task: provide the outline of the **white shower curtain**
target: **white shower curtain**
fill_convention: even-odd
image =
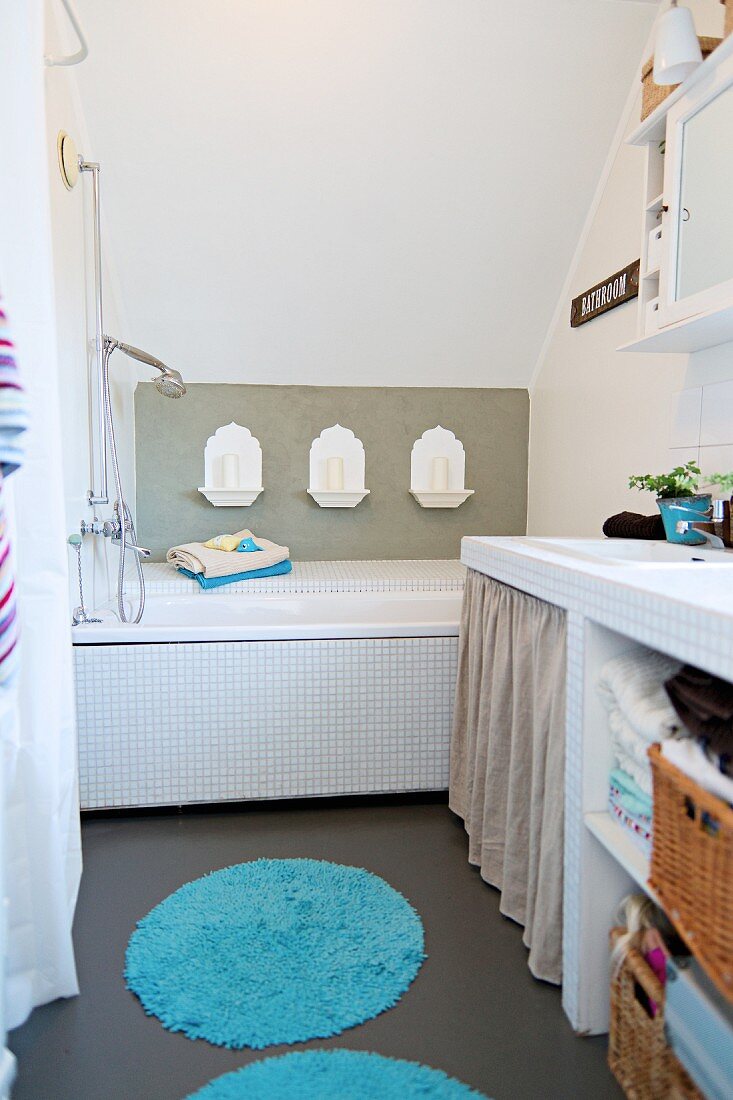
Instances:
[[[0,1097],[3,1093],[2,1050],[5,1029],[21,1024],[35,1005],[78,992],[70,933],[81,868],[61,448],[43,79],[43,9],[41,0],[0,4],[0,129],[4,170],[0,174],[0,284],[14,332],[18,366],[28,397],[31,426],[25,437],[26,460],[3,491],[11,522],[21,627],[20,674],[15,690],[0,692],[0,892],[6,901],[7,922],[0,935],[6,946],[4,973],[0,977]]]

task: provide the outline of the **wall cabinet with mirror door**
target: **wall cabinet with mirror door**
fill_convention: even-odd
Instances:
[[[691,352],[733,340],[733,35],[720,45],[690,78],[670,95],[628,139],[630,144],[646,146],[647,164],[642,239],[638,339],[619,350],[659,352]]]

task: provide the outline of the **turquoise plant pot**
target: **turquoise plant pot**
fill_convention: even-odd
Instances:
[[[677,523],[681,520],[685,521],[700,522],[706,512],[710,511],[712,504],[712,496],[708,494],[699,494],[691,497],[673,498],[658,498],[657,503],[662,517],[667,541],[678,544],[699,545],[706,541],[701,534],[692,532],[678,533],[676,529]]]

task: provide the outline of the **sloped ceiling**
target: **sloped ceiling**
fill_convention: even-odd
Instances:
[[[90,44],[90,58],[74,71],[88,134],[84,155],[101,161],[107,256],[116,278],[126,331],[118,334],[178,367],[189,380],[321,384],[526,386],[531,375],[654,15],[655,4],[616,0],[165,0],[76,0]]]

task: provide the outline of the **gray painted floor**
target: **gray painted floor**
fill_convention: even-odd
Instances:
[[[603,1100],[622,1096],[605,1065],[605,1040],[575,1038],[562,1012],[559,992],[530,978],[520,928],[499,916],[497,893],[485,885],[466,861],[466,838],[461,824],[442,803],[326,806],[314,802],[306,805],[256,807],[244,811],[88,820],[84,826],[85,867],[75,929],[82,996],[38,1009],[27,1024],[11,1034],[10,1045],[19,1058],[20,1074],[13,1100],[180,1100],[210,1079],[253,1060],[293,1048],[276,1047],[267,1052],[230,1052],[165,1031],[155,1018],[146,1017],[135,998],[125,988],[121,976],[125,946],[136,920],[180,884],[219,867],[260,857],[313,857],[362,866],[379,874],[407,896],[424,919],[428,957],[411,989],[393,1010],[336,1038],[304,1046],[347,1047],[416,1060],[444,1070],[497,1100]]]

